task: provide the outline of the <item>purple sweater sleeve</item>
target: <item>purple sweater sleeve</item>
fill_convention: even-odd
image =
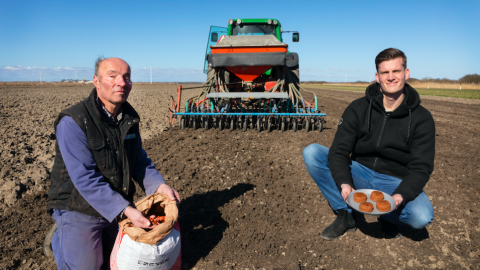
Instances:
[[[56,129],[56,135],[61,154],[70,177],[75,187],[90,205],[106,219],[111,222],[129,205],[128,201],[124,199],[121,195],[113,190],[108,183],[104,181],[103,175],[99,172],[95,171],[96,164],[92,154],[88,146],[86,135],[83,131],[71,117],[65,115],[61,120]]]

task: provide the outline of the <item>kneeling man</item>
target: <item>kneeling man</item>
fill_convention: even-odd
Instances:
[[[405,54],[398,49],[390,48],[379,53],[375,60],[377,72],[375,76],[377,82],[367,87],[365,96],[352,102],[345,110],[339,122],[337,130],[331,149],[314,143],[303,150],[304,160],[309,173],[320,189],[323,195],[337,214],[336,220],[322,232],[321,237],[327,240],[334,240],[348,231],[356,231],[356,226],[352,211],[345,201],[349,193],[355,189],[372,189],[379,190],[391,195],[395,200],[396,210],[381,216],[380,221],[386,234],[391,237],[402,237],[396,224],[403,223],[417,229],[423,228],[432,222],[434,218],[433,207],[428,197],[422,190],[429,179],[434,167],[435,143],[435,125],[431,113],[420,105],[420,97],[416,90],[406,83],[410,75]]]

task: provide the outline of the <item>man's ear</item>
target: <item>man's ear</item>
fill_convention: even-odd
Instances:
[[[410,77],[410,72],[408,68],[406,69],[405,70],[405,80],[408,80]]]
[[[98,89],[99,87],[99,80],[97,76],[95,75],[94,74],[93,81],[93,82],[96,88]]]
[[[380,83],[378,75],[378,71],[376,74],[375,72],[375,78],[378,84],[379,83]]]

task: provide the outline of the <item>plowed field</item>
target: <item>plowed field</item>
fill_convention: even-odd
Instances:
[[[436,123],[436,150],[435,169],[425,189],[435,208],[435,221],[422,231],[401,227],[403,239],[386,239],[375,217],[357,215],[358,229],[355,233],[348,233],[334,241],[326,241],[320,238],[321,233],[336,217],[306,170],[301,154],[306,145],[314,143],[330,146],[334,137],[338,121],[347,105],[364,93],[347,91],[311,89],[317,93],[327,120],[324,132],[277,132],[198,130],[168,128],[169,96],[176,96],[176,85],[134,85],[129,101],[141,116],[141,129],[145,149],[169,184],[180,192],[183,200],[179,207],[182,242],[183,269],[402,269],[409,268],[426,269],[478,269],[480,265],[480,168],[478,154],[480,142],[479,101],[452,98],[422,97],[422,105],[431,111]],[[43,238],[54,221],[46,212],[47,194],[50,184],[50,171],[53,164],[55,138],[53,124],[56,115],[63,109],[85,98],[93,86],[75,86],[70,87],[0,87],[0,256],[0,269],[56,269],[54,261],[43,255]],[[184,90],[183,100],[195,94],[198,90]]]

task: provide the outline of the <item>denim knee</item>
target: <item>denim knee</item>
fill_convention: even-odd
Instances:
[[[433,213],[431,214],[428,212],[422,212],[420,213],[415,213],[414,216],[413,220],[410,222],[409,221],[409,225],[415,229],[421,229],[425,227],[431,223],[434,219]]]
[[[422,229],[431,223],[434,219],[434,215],[433,208],[431,207],[417,207],[410,210],[409,218],[407,218],[404,222],[412,227],[412,228],[417,229]]]
[[[328,156],[329,148],[318,144],[313,143],[315,144],[311,144],[304,149],[302,153],[305,163],[306,163],[315,157],[318,157],[316,158],[323,156]]]

